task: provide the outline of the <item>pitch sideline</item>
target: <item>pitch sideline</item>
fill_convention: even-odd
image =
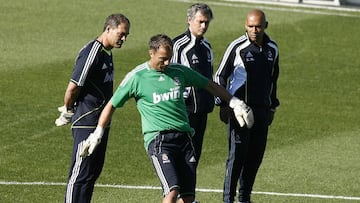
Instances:
[[[342,196],[329,195],[311,194],[289,193],[269,192],[253,191],[252,193],[254,194],[267,195],[279,196],[296,197],[314,198],[331,199],[351,200],[355,200],[360,201],[360,197]],[[38,185],[45,186],[65,186],[66,184],[67,183],[45,182],[28,182],[6,181],[0,181],[0,185],[27,185],[34,186]],[[161,190],[161,187],[149,186],[139,186],[123,185],[101,184],[95,184],[95,187],[110,188],[131,189],[155,190]],[[199,192],[214,193],[222,193],[222,189],[213,189],[198,188],[195,190]]]

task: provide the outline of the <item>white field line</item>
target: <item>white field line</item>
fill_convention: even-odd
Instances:
[[[253,191],[252,193],[254,194],[267,195],[279,196],[296,197],[317,198],[328,199],[354,200],[356,200],[360,201],[360,197],[341,196],[329,195],[311,194],[289,193],[269,192]],[[38,185],[43,186],[65,186],[66,184],[67,183],[45,182],[28,182],[6,181],[0,181],[0,185],[27,185],[34,186]],[[105,184],[96,184],[95,187],[110,188],[131,189],[153,190],[161,190],[161,187],[151,186],[137,186],[125,185]],[[222,193],[222,189],[213,189],[198,188],[195,190],[199,192],[212,193]]]
[[[239,4],[242,3],[258,4],[257,8],[269,10],[288,12],[304,13],[311,14],[324,15],[335,16],[350,17],[354,17],[359,18],[360,16],[358,14],[360,11],[360,9],[355,9],[357,8],[352,9],[340,7],[321,6],[311,5],[303,5],[294,3],[292,4],[276,3],[276,2],[269,4],[264,4],[264,2],[253,2],[241,0],[232,0],[234,1],[212,2],[205,2],[209,5],[225,6],[229,7],[248,8],[254,8],[254,5],[244,4]],[[188,3],[193,3],[198,2],[193,0],[167,0],[170,1]],[[347,11],[347,13],[342,13],[330,12],[331,10],[336,11],[343,11],[343,12]],[[309,10],[306,8],[315,9],[319,10]],[[281,5],[285,7],[277,7],[277,5]]]

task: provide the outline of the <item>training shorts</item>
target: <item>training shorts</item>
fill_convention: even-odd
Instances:
[[[154,167],[156,173],[161,183],[164,196],[176,188],[179,192],[180,197],[187,196],[195,196],[196,174],[196,170],[197,160],[195,159],[194,148],[192,142],[191,136],[188,132],[168,131],[162,131],[149,145],[148,150],[148,154]]]

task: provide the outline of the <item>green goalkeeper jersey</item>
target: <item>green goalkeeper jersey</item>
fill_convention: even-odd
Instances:
[[[185,103],[183,98],[183,94],[185,87],[190,86],[201,88],[205,87],[208,83],[208,79],[190,68],[179,64],[170,64],[164,72],[157,71],[150,67],[147,61],[134,69],[126,75],[111,99],[113,106],[117,108],[122,107],[128,99],[135,98],[138,110],[141,116],[142,128],[142,132],[144,136],[144,145],[147,151],[148,144],[158,135],[160,131],[173,130],[184,132],[188,132],[193,134],[193,130],[190,126],[188,120]]]

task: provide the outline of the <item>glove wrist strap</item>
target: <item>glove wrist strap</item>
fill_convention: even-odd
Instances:
[[[243,102],[241,100],[236,97],[232,97],[229,102],[229,107],[234,108],[237,104]]]
[[[97,134],[101,136],[99,137],[102,137],[104,132],[104,128],[100,126],[97,126],[94,132],[94,134]]]

